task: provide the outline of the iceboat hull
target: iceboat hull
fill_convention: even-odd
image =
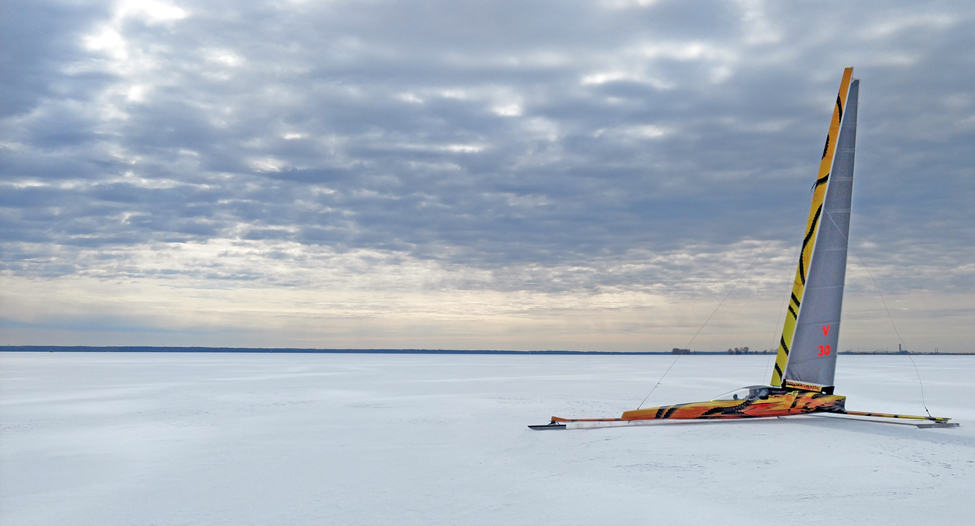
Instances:
[[[739,390],[744,396],[734,394],[732,398],[661,406],[626,411],[618,418],[567,418],[552,416],[550,424],[530,426],[534,430],[551,429],[565,429],[568,424],[572,428],[601,427],[611,427],[663,421],[698,421],[777,417],[821,412],[836,413],[845,413],[845,396],[837,395],[822,391],[790,390],[768,386],[750,386]]]
[[[773,394],[763,398],[746,400],[715,400],[677,404],[626,411],[621,416],[621,420],[682,419],[723,419],[784,416],[816,412],[844,412],[846,397],[818,392],[791,391],[785,393]]]

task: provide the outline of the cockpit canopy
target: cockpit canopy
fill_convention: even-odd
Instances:
[[[765,385],[755,385],[751,386],[745,387],[720,395],[712,400],[750,400],[767,399],[772,392],[773,387]]]

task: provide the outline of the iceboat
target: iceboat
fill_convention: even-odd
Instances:
[[[834,394],[834,379],[846,267],[854,165],[859,80],[852,78],[852,68],[846,68],[843,73],[817,175],[813,185],[813,196],[802,240],[799,259],[774,366],[769,385],[748,386],[712,400],[636,409],[623,412],[619,418],[572,418],[552,417],[549,424],[528,426],[534,429],[564,429],[637,425],[666,421],[696,421],[788,416],[821,413],[851,417],[868,417],[894,423],[913,423],[919,427],[953,427],[959,424],[948,422],[951,418],[856,411],[845,409],[846,396]]]

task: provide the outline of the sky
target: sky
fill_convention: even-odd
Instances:
[[[690,2],[609,0],[588,2],[180,1],[63,2],[11,0],[0,3],[0,343],[8,345],[110,345],[659,351],[672,349],[775,348],[781,331],[818,163],[843,66],[861,79],[855,191],[841,349],[975,350],[975,182],[975,6],[959,2]]]

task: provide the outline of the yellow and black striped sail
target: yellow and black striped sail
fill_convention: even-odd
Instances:
[[[815,378],[799,378],[787,373],[790,363],[790,355],[793,351],[796,329],[807,294],[807,283],[813,264],[813,256],[823,221],[825,203],[836,156],[851,84],[852,68],[846,68],[843,74],[813,190],[813,194],[806,227],[803,233],[802,246],[779,345],[775,364],[772,374],[771,385],[782,386],[784,381],[791,380],[822,384],[818,375],[811,375]],[[831,366],[835,367],[835,339],[838,332],[838,318],[839,312],[837,307],[835,321],[822,322],[823,335],[834,344],[821,343],[821,348],[803,349],[804,356],[808,356],[809,352],[828,353]],[[849,171],[848,184],[852,188],[852,145],[849,149]],[[843,233],[842,271],[845,274],[846,237]],[[847,202],[845,220],[848,228],[849,206]],[[851,123],[855,126],[855,105]],[[831,382],[832,374],[831,370],[827,376]],[[835,224],[834,218],[827,219]],[[851,134],[855,137],[855,127]],[[807,348],[809,342],[803,342]]]

